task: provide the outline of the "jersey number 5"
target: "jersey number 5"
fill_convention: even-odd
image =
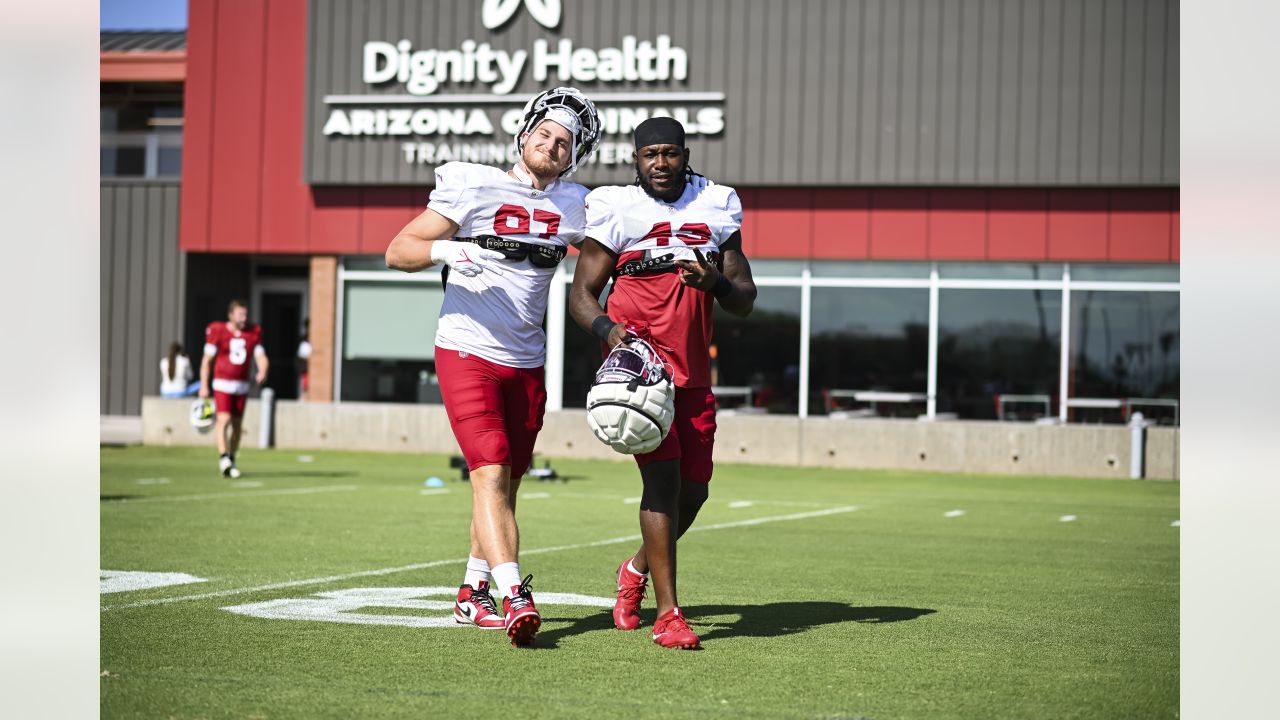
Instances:
[[[494,232],[498,235],[530,234],[531,218],[529,210],[523,207],[510,204],[503,204],[496,213],[494,223]],[[561,216],[555,213],[538,209],[534,209],[532,213],[532,221],[546,225],[546,232],[536,233],[539,238],[548,239],[557,233]]]

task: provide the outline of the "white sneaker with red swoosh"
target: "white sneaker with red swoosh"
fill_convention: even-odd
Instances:
[[[498,614],[495,602],[489,592],[489,583],[481,581],[475,589],[470,585],[464,585],[460,587],[454,610],[454,619],[457,624],[471,624],[483,629],[501,629],[507,627],[504,618]]]

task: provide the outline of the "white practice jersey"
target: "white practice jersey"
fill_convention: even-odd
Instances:
[[[615,271],[623,272],[630,265],[652,261],[687,259],[696,261],[695,248],[709,261],[721,266],[722,247],[739,231],[742,220],[742,205],[733,187],[714,184],[702,177],[693,177],[678,200],[669,203],[652,198],[637,185],[596,188],[586,198],[589,236],[617,255]],[[681,284],[676,272],[655,272],[636,275],[619,274],[607,299],[608,315],[616,321],[644,329],[665,360],[671,365],[677,387],[710,387],[709,347],[712,339],[712,315],[714,301],[711,294]]]
[[[437,347],[470,353],[507,367],[536,368],[545,363],[546,339],[542,326],[554,269],[535,267],[528,258],[519,261],[505,260],[492,261],[501,272],[485,271],[472,278],[450,272],[435,341]],[[507,240],[566,248],[583,242],[585,226],[584,199],[588,191],[584,186],[559,179],[541,192],[492,166],[451,161],[435,169],[436,183],[427,206],[458,224],[457,237],[498,236]]]
[[[713,183],[702,177],[693,177],[677,201],[669,203],[652,198],[637,185],[599,187],[587,196],[588,235],[619,256],[636,251],[647,251],[649,257],[671,254],[677,259],[696,260],[692,248],[697,247],[705,255],[709,252],[718,253],[720,246],[739,230],[742,220],[742,206],[734,188]]]

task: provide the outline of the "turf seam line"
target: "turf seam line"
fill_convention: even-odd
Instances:
[[[101,607],[102,612],[114,609],[142,607],[310,585],[318,585],[350,579],[391,574],[452,564],[465,564],[469,558],[455,558],[401,566],[290,581],[182,596],[154,599],[118,605]],[[750,526],[774,522],[806,519],[856,511],[857,506],[844,506],[816,511],[748,519],[690,528],[687,532],[702,532]],[[537,548],[520,551],[521,557],[568,550],[573,550],[638,541],[642,536],[636,534],[583,543]]]

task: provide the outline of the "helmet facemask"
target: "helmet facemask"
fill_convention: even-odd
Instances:
[[[560,87],[538,94],[526,104],[522,124],[514,139],[518,153],[522,158],[525,141],[530,133],[544,120],[549,119],[560,124],[570,131],[573,140],[568,167],[560,173],[561,178],[570,176],[593,155],[600,141],[600,120],[594,104],[577,90],[569,87]]]

